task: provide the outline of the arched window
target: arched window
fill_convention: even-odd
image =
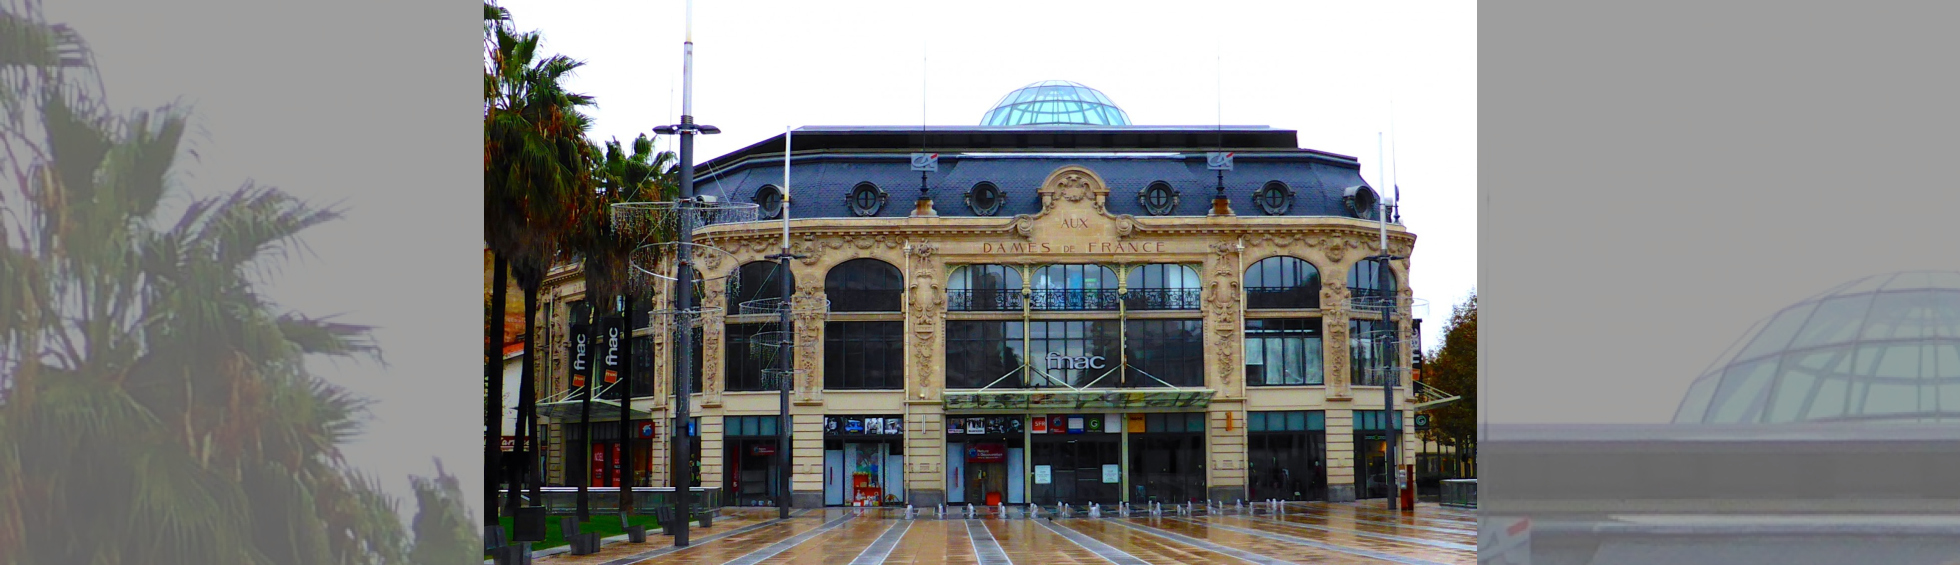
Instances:
[[[1311,263],[1295,257],[1285,256],[1274,256],[1254,263],[1246,272],[1245,286],[1247,294],[1247,309],[1319,308],[1319,291],[1321,286],[1318,271]]]
[[[793,273],[783,271],[779,263],[764,261],[754,261],[745,264],[740,267],[735,278],[729,281],[727,314],[738,315],[748,313],[743,311],[743,304],[758,300],[782,298],[782,280],[787,278],[794,289]]]
[[[1120,297],[1118,293],[1119,283],[1115,271],[1106,266],[1083,264],[1060,264],[1044,266],[1036,270],[1031,277],[1031,308],[1038,310],[1116,310]]]
[[[1179,310],[1198,309],[1201,284],[1196,270],[1189,265],[1167,264],[1150,264],[1130,267],[1127,278],[1127,292],[1124,296],[1125,305],[1128,310]]]
[[[1022,284],[1020,271],[1014,267],[994,264],[958,266],[953,270],[948,281],[948,311],[1012,311],[1020,309]]]
[[[1358,300],[1366,298],[1377,299],[1394,296],[1397,290],[1393,272],[1385,261],[1377,259],[1365,259],[1355,264],[1350,270],[1347,285],[1353,298]]]
[[[826,276],[825,291],[833,312],[901,312],[903,283],[901,271],[890,264],[876,259],[862,258],[844,262],[830,269]]]

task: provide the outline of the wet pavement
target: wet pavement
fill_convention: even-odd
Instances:
[[[1263,507],[1255,515],[1229,508],[1213,514],[1180,515],[1168,509],[1160,516],[1046,518],[1025,519],[1021,507],[1008,510],[1006,519],[987,511],[970,520],[961,513],[942,519],[923,511],[917,520],[904,519],[902,510],[829,509],[800,511],[788,520],[776,520],[774,512],[732,512],[716,520],[714,529],[691,529],[690,548],[674,548],[671,537],[650,532],[647,544],[609,543],[598,554],[583,556],[564,554],[536,558],[539,565],[871,565],[880,563],[949,565],[1074,565],[1078,564],[1155,565],[1374,563],[1426,565],[1475,563],[1476,519],[1472,512],[1421,503],[1414,512],[1401,513],[1365,501],[1357,504],[1289,503],[1277,514]]]

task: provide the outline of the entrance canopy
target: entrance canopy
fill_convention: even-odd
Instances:
[[[558,422],[577,422],[582,416],[582,400],[568,399],[551,402],[539,402],[536,407],[538,414]],[[619,421],[622,410],[619,401],[595,398],[591,402],[591,422]],[[644,410],[631,410],[630,418],[634,420],[652,420],[652,413]]]
[[[944,407],[948,410],[1048,410],[1115,409],[1122,410],[1145,409],[1183,409],[1207,407],[1216,391],[1209,389],[1179,389],[1175,390],[1122,390],[1118,391],[1096,390],[988,390],[945,391]]]

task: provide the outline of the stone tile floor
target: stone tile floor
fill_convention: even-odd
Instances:
[[[776,520],[774,509],[763,512],[729,508],[711,529],[690,529],[690,547],[675,548],[670,537],[651,532],[648,544],[610,543],[592,556],[562,554],[537,558],[538,565],[869,565],[877,563],[951,565],[1068,565],[1089,563],[1194,565],[1252,563],[1263,565],[1335,563],[1396,563],[1406,565],[1475,564],[1476,520],[1474,512],[1420,503],[1414,512],[1401,513],[1363,504],[1289,503],[1281,515],[1224,512],[1215,515],[1114,518],[1023,518],[1017,508],[1004,517],[938,519],[927,511],[915,520],[902,519],[903,511],[835,509],[801,511],[788,520]]]

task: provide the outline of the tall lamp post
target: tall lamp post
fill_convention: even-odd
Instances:
[[[675,282],[674,307],[676,334],[674,385],[675,402],[674,441],[670,457],[674,488],[673,513],[676,521],[674,538],[676,548],[689,546],[688,526],[692,472],[689,462],[690,444],[687,428],[690,421],[691,379],[694,360],[692,356],[692,322],[689,318],[695,283],[690,263],[693,225],[697,205],[694,188],[693,144],[695,135],[720,134],[718,127],[696,124],[691,111],[692,42],[691,33],[692,1],[687,4],[687,33],[684,44],[683,106],[680,124],[654,128],[658,135],[679,135],[679,186]]]
[[[1401,490],[1396,477],[1402,470],[1397,457],[1401,435],[1396,423],[1394,392],[1399,383],[1398,377],[1400,365],[1396,347],[1399,341],[1399,329],[1394,320],[1397,307],[1395,293],[1391,291],[1381,294],[1380,303],[1383,324],[1388,328],[1381,350],[1387,353],[1389,367],[1383,371],[1384,408],[1383,423],[1386,441],[1384,478],[1389,490],[1388,504],[1391,509],[1401,509],[1400,499]],[[1380,253],[1366,258],[1374,263],[1376,270],[1376,281],[1391,280],[1390,261],[1407,258],[1388,253],[1386,234],[1387,218],[1395,206],[1385,202],[1377,202],[1378,223],[1380,228]]]

